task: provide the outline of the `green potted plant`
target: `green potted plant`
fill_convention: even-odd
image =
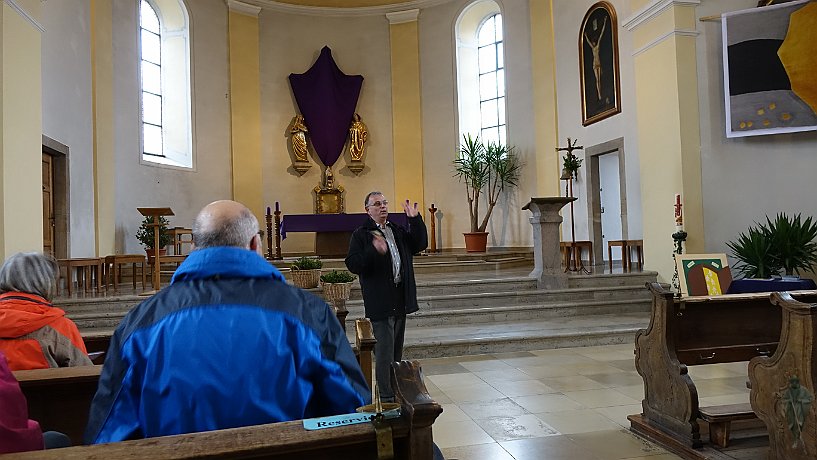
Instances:
[[[744,277],[765,278],[779,274],[781,269],[786,276],[794,276],[794,272],[809,271],[814,272],[812,267],[817,261],[817,242],[814,241],[817,236],[817,223],[810,217],[803,220],[799,214],[790,217],[784,213],[779,213],[773,221],[767,215],[765,224],[758,224],[748,229],[747,233],[741,233],[736,241],[726,243],[732,254],[739,262],[735,267]]]
[[[522,165],[513,148],[497,142],[489,142],[485,145],[478,137],[474,138],[469,134],[465,134],[463,138],[457,157],[454,161],[454,176],[464,183],[469,207],[470,227],[470,233],[464,233],[466,244],[466,251],[471,252],[484,252],[487,244],[487,234],[486,229],[493,210],[501,193],[506,189],[517,186],[521,173]],[[480,197],[484,193],[487,208],[481,219],[479,211],[480,205]]]
[[[347,300],[350,298],[352,282],[357,278],[347,271],[343,271],[331,270],[333,271],[321,275],[320,279],[322,287],[326,300],[334,303],[338,300]]]
[[[571,178],[576,179],[578,170],[581,166],[583,159],[579,158],[571,152],[569,151],[563,158],[563,168],[561,178],[564,179]]]
[[[300,288],[308,289],[317,287],[319,283],[322,265],[322,262],[319,258],[303,256],[292,262],[290,266],[293,284]]]
[[[149,257],[153,257],[154,247],[154,236],[153,217],[146,215],[135,235],[138,241],[141,243]],[[166,246],[173,243],[173,237],[168,229],[169,221],[164,217],[160,216],[159,221],[160,225],[159,230],[159,240],[160,256],[166,253]]]

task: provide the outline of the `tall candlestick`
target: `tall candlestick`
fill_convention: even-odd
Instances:
[[[277,200],[275,203],[275,208],[276,212],[279,211],[280,211],[279,204],[279,203]]]

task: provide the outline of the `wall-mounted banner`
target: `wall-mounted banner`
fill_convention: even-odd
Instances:
[[[817,3],[805,0],[723,14],[723,58],[727,138],[801,131],[817,130],[817,54],[814,47],[817,42]]]

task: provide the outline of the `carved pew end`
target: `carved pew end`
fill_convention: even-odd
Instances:
[[[727,405],[702,407],[699,410],[701,418],[709,423],[710,442],[722,448],[727,447],[729,441],[731,421],[750,420],[757,418],[749,403],[743,404]]]

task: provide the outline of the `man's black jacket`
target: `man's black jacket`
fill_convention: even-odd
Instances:
[[[366,317],[372,320],[382,320],[393,315],[400,316],[418,311],[415,279],[412,260],[413,255],[425,249],[428,244],[427,230],[421,216],[408,217],[409,230],[391,223],[387,223],[394,235],[401,259],[401,289],[395,289],[391,256],[390,251],[383,255],[377,252],[372,243],[374,237],[372,232],[379,232],[377,225],[370,217],[365,224],[354,231],[350,241],[350,246],[345,262],[348,269],[359,276],[363,297]]]

